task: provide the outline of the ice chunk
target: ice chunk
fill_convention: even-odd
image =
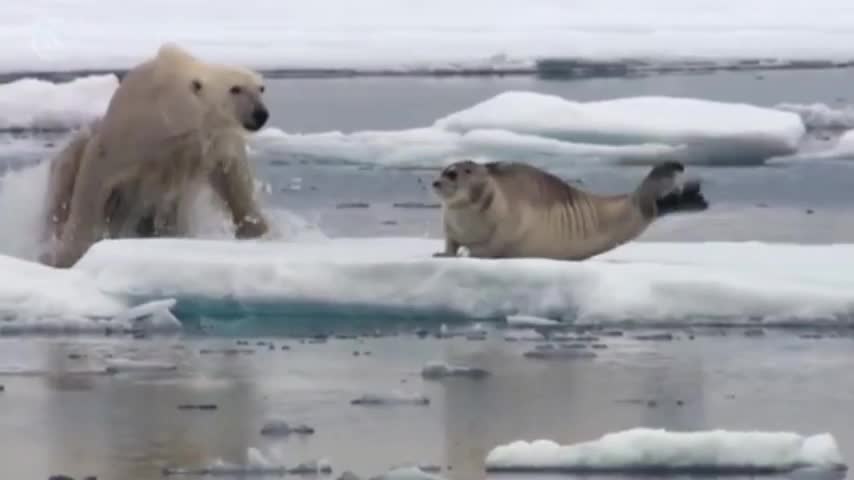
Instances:
[[[797,113],[742,104],[717,102],[699,99],[667,97],[633,97],[593,102],[576,102],[552,95],[511,90],[468,108],[439,119],[430,127],[396,131],[333,132],[306,134],[290,134],[274,129],[267,129],[255,137],[255,147],[278,156],[287,155],[350,163],[377,163],[382,165],[443,166],[450,158],[481,157],[497,160],[515,160],[524,156],[528,162],[544,166],[551,164],[588,163],[650,164],[668,160],[702,164],[759,164],[772,157],[793,154],[805,133],[804,123]]]
[[[76,376],[100,376],[109,374],[105,368],[76,367],[68,369],[64,368],[60,369],[45,367],[36,367],[24,365],[0,365],[0,376],[25,377],[36,377],[63,376],[73,375]]]
[[[135,373],[167,372],[177,370],[177,365],[171,363],[126,359],[111,359],[106,362],[106,371],[109,373]]]
[[[508,326],[515,328],[558,328],[562,326],[561,322],[551,319],[527,315],[509,315],[506,319]]]
[[[332,467],[328,460],[324,459],[302,463],[294,467],[288,469],[288,473],[292,475],[307,475],[328,474],[332,472]]]
[[[806,104],[782,103],[775,106],[776,109],[795,113],[801,116],[802,120],[808,129],[815,130],[846,130],[854,128],[854,107],[850,106],[845,106],[839,109],[832,108],[825,104],[821,103]]]
[[[526,358],[545,360],[573,360],[592,359],[597,357],[596,353],[591,351],[570,349],[562,346],[562,348],[556,349],[536,349],[528,351],[523,354]]]
[[[182,326],[179,320],[172,314],[170,309],[177,303],[175,299],[165,299],[163,300],[153,301],[138,305],[128,309],[115,316],[113,320],[122,325],[128,325],[130,330],[137,332],[164,331],[171,331],[180,330]]]
[[[437,380],[449,377],[463,377],[476,379],[480,379],[490,375],[487,370],[475,367],[459,366],[436,362],[430,362],[422,370],[421,375],[426,379]]]
[[[260,434],[266,436],[288,436],[292,434],[303,435],[309,435],[314,433],[314,429],[306,425],[292,425],[285,421],[280,419],[273,419],[267,421],[261,429]]]
[[[365,394],[351,401],[352,405],[392,406],[399,405],[408,405],[425,406],[430,404],[430,399],[423,395],[398,392],[390,393],[373,393]]]
[[[116,75],[95,75],[78,78],[67,82],[56,83],[37,79],[27,78],[0,85],[0,130],[22,130],[61,131],[84,127],[104,113],[111,98],[119,83]]]
[[[297,304],[303,316],[307,305],[317,313],[356,306],[371,315],[387,312],[427,313],[442,312],[481,318],[501,318],[521,312],[585,324],[631,323],[666,326],[694,323],[757,324],[846,324],[854,312],[854,245],[805,245],[746,242],[672,243],[634,242],[582,263],[536,259],[489,260],[468,258],[431,258],[442,246],[441,239],[383,238],[332,239],[313,242],[241,242],[186,239],[143,239],[100,241],[67,274],[86,283],[94,279],[99,290],[119,295],[203,299],[195,313],[202,315],[238,301],[243,309],[287,312]],[[6,289],[21,283],[18,270]]]
[[[534,329],[523,329],[521,330],[512,330],[505,333],[504,337],[505,341],[512,342],[524,341],[527,342],[534,342],[546,340],[546,336],[542,333]]]
[[[556,471],[571,472],[594,471],[616,471],[628,473],[642,471],[677,471],[722,473],[731,472],[784,472],[807,467],[834,469],[846,468],[833,436],[826,434],[804,437],[793,433],[775,432],[735,432],[720,430],[689,432],[671,432],[664,430],[638,428],[604,435],[598,440],[573,445],[563,446],[548,440],[540,440],[532,442],[519,441],[494,448],[486,457],[486,468],[490,471]]]
[[[277,465],[259,450],[256,448],[249,448],[247,451],[247,462],[244,464],[234,464],[218,460],[211,462],[207,467],[193,468],[165,468],[162,472],[164,476],[236,476],[243,477],[250,476],[254,477],[275,476],[283,476],[289,473],[289,469],[282,465]]]
[[[854,160],[854,130],[849,130],[840,135],[833,147],[823,150],[799,153],[797,154],[774,159],[768,163],[776,164],[780,164],[804,162],[813,162],[819,160],[826,160],[837,161],[835,160],[849,161]]]
[[[107,328],[123,328],[130,325],[120,322],[110,321],[114,316],[124,311],[128,307],[124,302],[101,291],[91,277],[81,271],[55,269],[36,263],[0,255],[0,333],[103,330]]]
[[[418,467],[400,467],[391,470],[381,475],[373,477],[369,480],[444,480],[444,478],[424,471]]]
[[[470,108],[439,119],[434,125],[447,131],[464,132],[476,130],[500,130],[586,144],[633,144],[652,143],[684,147],[680,160],[691,163],[740,163],[750,161],[759,163],[771,157],[794,153],[806,129],[797,114],[743,104],[734,104],[687,98],[663,97],[637,97],[591,102],[573,102],[557,96],[521,91],[503,93]]]
[[[650,164],[667,159],[683,159],[683,147],[648,143],[624,145],[609,145],[585,143],[502,130],[476,130],[464,132],[447,131],[436,126],[398,131],[367,131],[350,133],[332,132],[301,134],[290,134],[274,128],[266,129],[254,137],[253,144],[258,150],[277,156],[292,156],[330,162],[379,164],[385,166],[443,166],[449,158],[468,157],[487,157],[494,160],[515,160],[524,155],[527,161],[540,165],[577,163],[581,164],[602,162],[611,163]]]

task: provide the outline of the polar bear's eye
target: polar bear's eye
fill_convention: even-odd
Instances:
[[[231,86],[230,92],[233,94],[239,94],[243,91],[242,90],[240,86],[233,86],[232,88]]]
[[[264,93],[265,91],[265,85],[264,87],[263,85],[259,87],[259,91],[260,93]]]

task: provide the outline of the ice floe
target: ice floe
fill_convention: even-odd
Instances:
[[[821,434],[805,437],[794,433],[780,432],[739,432],[720,430],[689,432],[672,432],[664,430],[639,428],[607,434],[596,440],[572,445],[563,446],[548,440],[538,440],[533,442],[519,441],[497,447],[490,451],[485,462],[488,471],[552,471],[575,472],[595,471],[618,472],[660,471],[715,472],[782,472],[811,467],[833,470],[846,468],[833,436],[829,434]]]
[[[315,242],[244,242],[180,239],[101,241],[92,248],[68,275],[77,275],[101,292],[144,299],[174,298],[194,300],[201,316],[232,304],[248,312],[274,312],[277,317],[286,317],[291,308],[321,312],[358,308],[368,316],[391,312],[397,315],[449,313],[477,318],[504,318],[508,315],[531,315],[592,324],[622,323],[676,325],[691,323],[754,324],[850,324],[854,310],[854,245],[804,245],[749,242],[669,243],[635,242],[584,262],[564,262],[541,259],[513,259],[431,258],[442,246],[441,240],[386,237],[324,240]]]

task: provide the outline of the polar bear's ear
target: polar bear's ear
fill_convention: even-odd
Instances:
[[[191,83],[191,88],[194,93],[196,93],[200,92],[202,88],[202,84],[200,80],[198,79],[193,79]]]

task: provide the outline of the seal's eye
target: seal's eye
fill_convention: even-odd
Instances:
[[[260,93],[264,93],[265,91],[265,85],[264,87],[263,85],[259,87],[259,91]]]
[[[239,86],[234,86],[230,88],[230,93],[236,95],[241,93],[242,91],[241,87]]]
[[[472,172],[472,170],[468,168],[467,168],[464,170],[465,174],[470,175]]]
[[[444,176],[451,180],[455,180],[457,178],[457,174],[456,171],[450,170],[452,171],[446,171],[444,174]]]

